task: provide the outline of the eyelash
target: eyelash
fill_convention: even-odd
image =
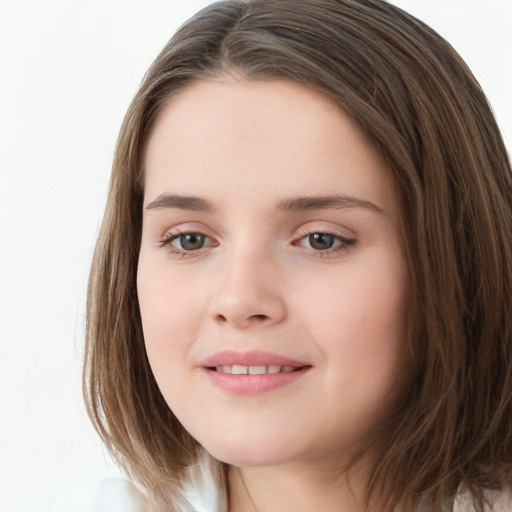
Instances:
[[[348,238],[326,231],[308,231],[302,235],[293,242],[293,246],[300,246],[307,249],[318,257],[327,257],[351,250],[357,245],[357,240]],[[159,241],[160,247],[168,247],[171,254],[183,257],[191,256],[207,247],[215,247],[219,244],[209,236],[197,231],[187,231],[185,232],[177,231],[166,235]],[[187,235],[195,235],[203,237],[211,242],[205,246],[204,245],[196,249],[192,249],[188,250],[183,248],[178,248],[172,245],[172,242]],[[322,235],[332,237],[334,245],[324,250],[316,249],[302,245],[302,241],[315,235]]]
[[[356,245],[358,240],[348,238],[337,234],[326,231],[308,231],[300,236],[294,244],[300,246],[304,247],[301,242],[315,235],[322,235],[332,237],[334,245],[324,250],[307,247],[305,248],[314,253],[315,256],[320,257],[327,257],[352,250]]]
[[[212,238],[197,231],[188,231],[182,232],[178,230],[176,232],[167,234],[161,239],[159,243],[161,247],[167,247],[172,255],[177,255],[183,257],[191,256],[195,253],[200,252],[204,247],[215,246],[219,245]],[[172,245],[172,242],[178,239],[188,235],[197,235],[209,240],[213,242],[213,243],[207,245],[194,250],[190,250],[182,249],[176,247]]]

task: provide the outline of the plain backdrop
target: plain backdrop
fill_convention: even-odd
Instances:
[[[105,200],[114,145],[123,115],[148,66],[182,21],[210,2],[197,0],[0,0],[0,512],[43,511],[60,495],[91,480],[120,473],[102,449],[87,420],[81,400],[80,373],[83,339],[85,292],[89,263]],[[512,0],[398,0],[394,2],[434,27],[461,53],[488,95],[510,150],[512,139]]]

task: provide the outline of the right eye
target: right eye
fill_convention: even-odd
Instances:
[[[186,233],[175,237],[171,243],[174,246],[180,249],[191,251],[196,250],[202,248],[205,244],[207,237],[204,235],[197,233]]]
[[[196,251],[203,248],[215,245],[215,242],[209,237],[201,233],[195,232],[190,232],[186,233],[180,233],[170,234],[161,241],[162,246],[169,246],[172,248],[172,252],[181,253]]]

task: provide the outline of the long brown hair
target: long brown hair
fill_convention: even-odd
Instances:
[[[398,187],[402,213],[402,237],[413,289],[409,342],[418,369],[413,388],[390,420],[376,433],[372,442],[378,450],[367,491],[379,495],[389,510],[419,511],[418,503],[427,500],[437,506],[450,502],[457,488],[470,492],[478,511],[483,510],[487,489],[502,489],[512,486],[512,182],[510,162],[486,98],[472,74],[450,45],[428,26],[382,0],[251,0],[218,2],[200,12],[177,32],[150,68],[127,113],[118,139],[106,211],[96,247],[89,283],[84,388],[89,413],[104,442],[126,471],[156,499],[174,509],[168,496],[178,492],[184,469],[198,458],[199,447],[165,404],[152,374],[145,352],[136,291],[136,273],[141,231],[145,147],[155,121],[164,104],[191,82],[228,73],[250,80],[284,79],[299,83],[331,98],[359,124],[385,159]]]

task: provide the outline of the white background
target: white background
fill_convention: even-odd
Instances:
[[[115,474],[119,471],[109,462],[86,419],[81,401],[80,372],[83,338],[83,317],[88,267],[105,199],[115,139],[126,109],[146,69],[178,26],[209,1],[138,0],[0,0],[0,512],[43,511],[64,491],[102,476]],[[511,151],[512,143],[512,0],[395,0],[397,4],[427,22],[447,38],[469,64],[488,95]]]

